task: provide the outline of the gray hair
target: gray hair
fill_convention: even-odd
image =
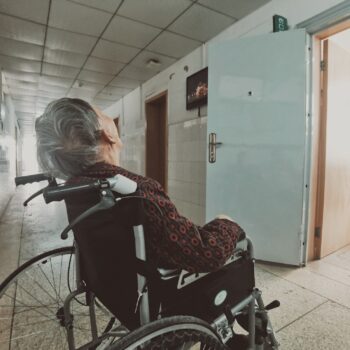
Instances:
[[[97,161],[99,148],[99,126],[98,117],[96,113],[89,103],[79,99],[66,98],[62,98],[50,103],[45,109],[43,115],[36,119],[35,127],[37,138],[37,150],[38,162],[42,169],[57,177],[64,179],[77,175],[81,175],[85,169],[93,164]]]

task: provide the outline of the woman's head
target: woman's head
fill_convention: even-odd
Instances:
[[[35,127],[37,138],[37,151],[39,163],[43,170],[47,171],[61,178],[67,178],[76,175],[82,174],[86,168],[99,161],[106,161],[116,165],[119,161],[119,152],[121,144],[117,130],[112,119],[105,116],[98,110],[91,107],[89,103],[79,99],[63,98],[52,102],[47,106],[42,116],[36,120]]]

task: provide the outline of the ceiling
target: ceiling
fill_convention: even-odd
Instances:
[[[22,133],[32,133],[35,117],[39,116],[50,101],[65,96],[82,98],[104,109],[150,78],[216,35],[236,21],[268,2],[268,0],[100,0],[0,0],[0,66],[3,71],[9,92],[12,96]]]

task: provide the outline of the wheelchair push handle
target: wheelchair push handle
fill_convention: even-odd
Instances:
[[[16,186],[23,185],[30,183],[37,182],[46,181],[44,180],[51,182],[55,180],[51,175],[43,173],[40,173],[31,175],[24,176],[20,176],[15,178],[15,182]]]
[[[100,189],[100,181],[95,181],[95,182],[83,184],[75,185],[67,185],[49,188],[45,188],[43,192],[43,196],[47,204],[56,201],[60,201],[68,198],[73,195],[80,194],[93,191],[94,190]]]
[[[68,198],[74,195],[92,192],[99,190],[109,189],[120,194],[125,195],[131,194],[135,192],[137,188],[137,183],[134,181],[124,176],[118,174],[114,177],[104,180],[97,180],[90,183],[81,184],[73,185],[67,185],[55,187],[49,187],[44,190],[43,195],[46,203],[49,203],[53,201],[60,201]]]

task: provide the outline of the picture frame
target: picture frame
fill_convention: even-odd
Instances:
[[[205,105],[207,104],[208,98],[208,67],[207,67],[187,77],[186,82],[186,110],[188,110]]]

